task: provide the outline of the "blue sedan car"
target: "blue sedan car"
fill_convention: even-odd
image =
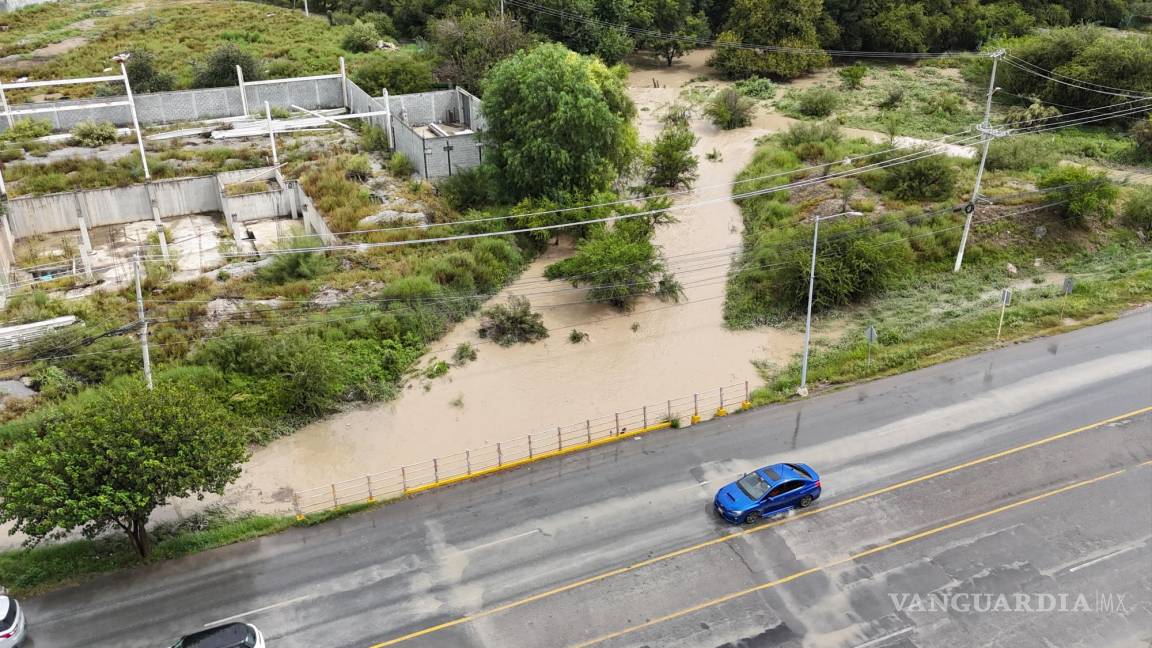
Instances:
[[[764,517],[796,508],[806,508],[821,495],[821,483],[818,473],[806,464],[779,463],[756,470],[721,488],[714,498],[715,511],[726,521],[737,524],[751,524]]]

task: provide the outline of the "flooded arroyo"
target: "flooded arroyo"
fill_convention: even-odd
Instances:
[[[457,343],[473,343],[478,359],[437,379],[414,381],[395,399],[334,415],[257,450],[227,498],[239,508],[289,510],[291,490],[310,488],[505,440],[647,404],[745,381],[760,384],[753,360],[785,363],[802,348],[802,331],[766,328],[737,332],[724,328],[722,315],[726,272],[741,242],[742,225],[739,208],[725,197],[732,181],[751,159],[757,138],[787,127],[793,120],[762,111],[752,127],[722,132],[697,115],[692,122],[700,164],[697,192],[677,196],[677,203],[712,202],[673,212],[678,221],[658,228],[656,238],[670,268],[684,285],[686,298],[676,304],[645,297],[630,314],[585,301],[584,290],[542,278],[545,267],[571,253],[570,243],[561,240],[492,301],[504,301],[508,295],[527,295],[552,335],[541,342],[504,348],[479,339],[476,319],[464,321],[430,349],[420,366],[437,359],[449,360]],[[637,107],[641,138],[650,139],[658,132],[661,109],[676,101],[685,82],[706,73],[707,52],[695,52],[671,67],[634,65],[628,84]],[[588,341],[573,345],[567,337],[573,327],[588,334]],[[706,160],[708,151],[720,151],[720,161]]]

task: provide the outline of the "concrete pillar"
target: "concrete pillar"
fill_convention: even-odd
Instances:
[[[346,70],[346,66],[344,57],[339,57],[339,73],[341,78],[341,82],[343,105],[345,109],[349,109],[350,102],[348,80]]]
[[[242,109],[244,116],[250,116],[249,107],[246,92],[245,82],[242,69],[238,64],[236,69],[241,99]]]
[[[77,207],[77,214],[78,226],[81,236],[80,254],[86,277],[88,281],[93,281],[94,277],[91,259],[91,255],[93,250],[87,223],[87,207],[85,201],[83,200],[81,192],[73,192]]]
[[[385,128],[388,138],[389,148],[393,150],[395,149],[395,144],[393,138],[392,115],[390,109],[390,99],[388,90],[384,88],[382,97],[386,113],[385,118]]]
[[[288,202],[291,218],[298,218],[299,214],[296,189],[297,183],[295,182],[288,182],[284,180],[283,176],[280,176],[281,187],[284,187]]]
[[[455,94],[456,114],[457,118],[460,122],[464,122],[463,108],[462,104],[463,98],[461,87],[457,86],[455,88]]]
[[[159,209],[158,204],[155,198],[155,194],[152,181],[145,182],[145,187],[150,205],[156,230],[161,248],[162,255],[165,262],[169,261],[169,254],[166,236],[164,231]]]

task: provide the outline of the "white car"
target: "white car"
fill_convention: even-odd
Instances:
[[[23,612],[16,600],[7,596],[0,596],[0,648],[15,648],[21,645],[26,637],[26,625]]]
[[[265,648],[264,638],[258,629],[250,624],[235,622],[206,629],[183,637],[173,644],[170,648]]]

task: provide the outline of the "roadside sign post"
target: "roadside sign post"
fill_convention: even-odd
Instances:
[[[1060,319],[1063,320],[1068,296],[1074,290],[1074,282],[1073,277],[1069,276],[1064,279],[1062,290],[1062,301],[1060,313]]]
[[[1006,308],[1011,303],[1012,295],[1011,289],[1005,288],[1002,294],[1001,305],[1001,309],[997,334],[997,341],[1000,342]]]
[[[869,325],[866,331],[867,345],[866,365],[866,369],[870,369],[870,358],[872,345],[876,341],[877,335],[876,329],[873,325]]]

